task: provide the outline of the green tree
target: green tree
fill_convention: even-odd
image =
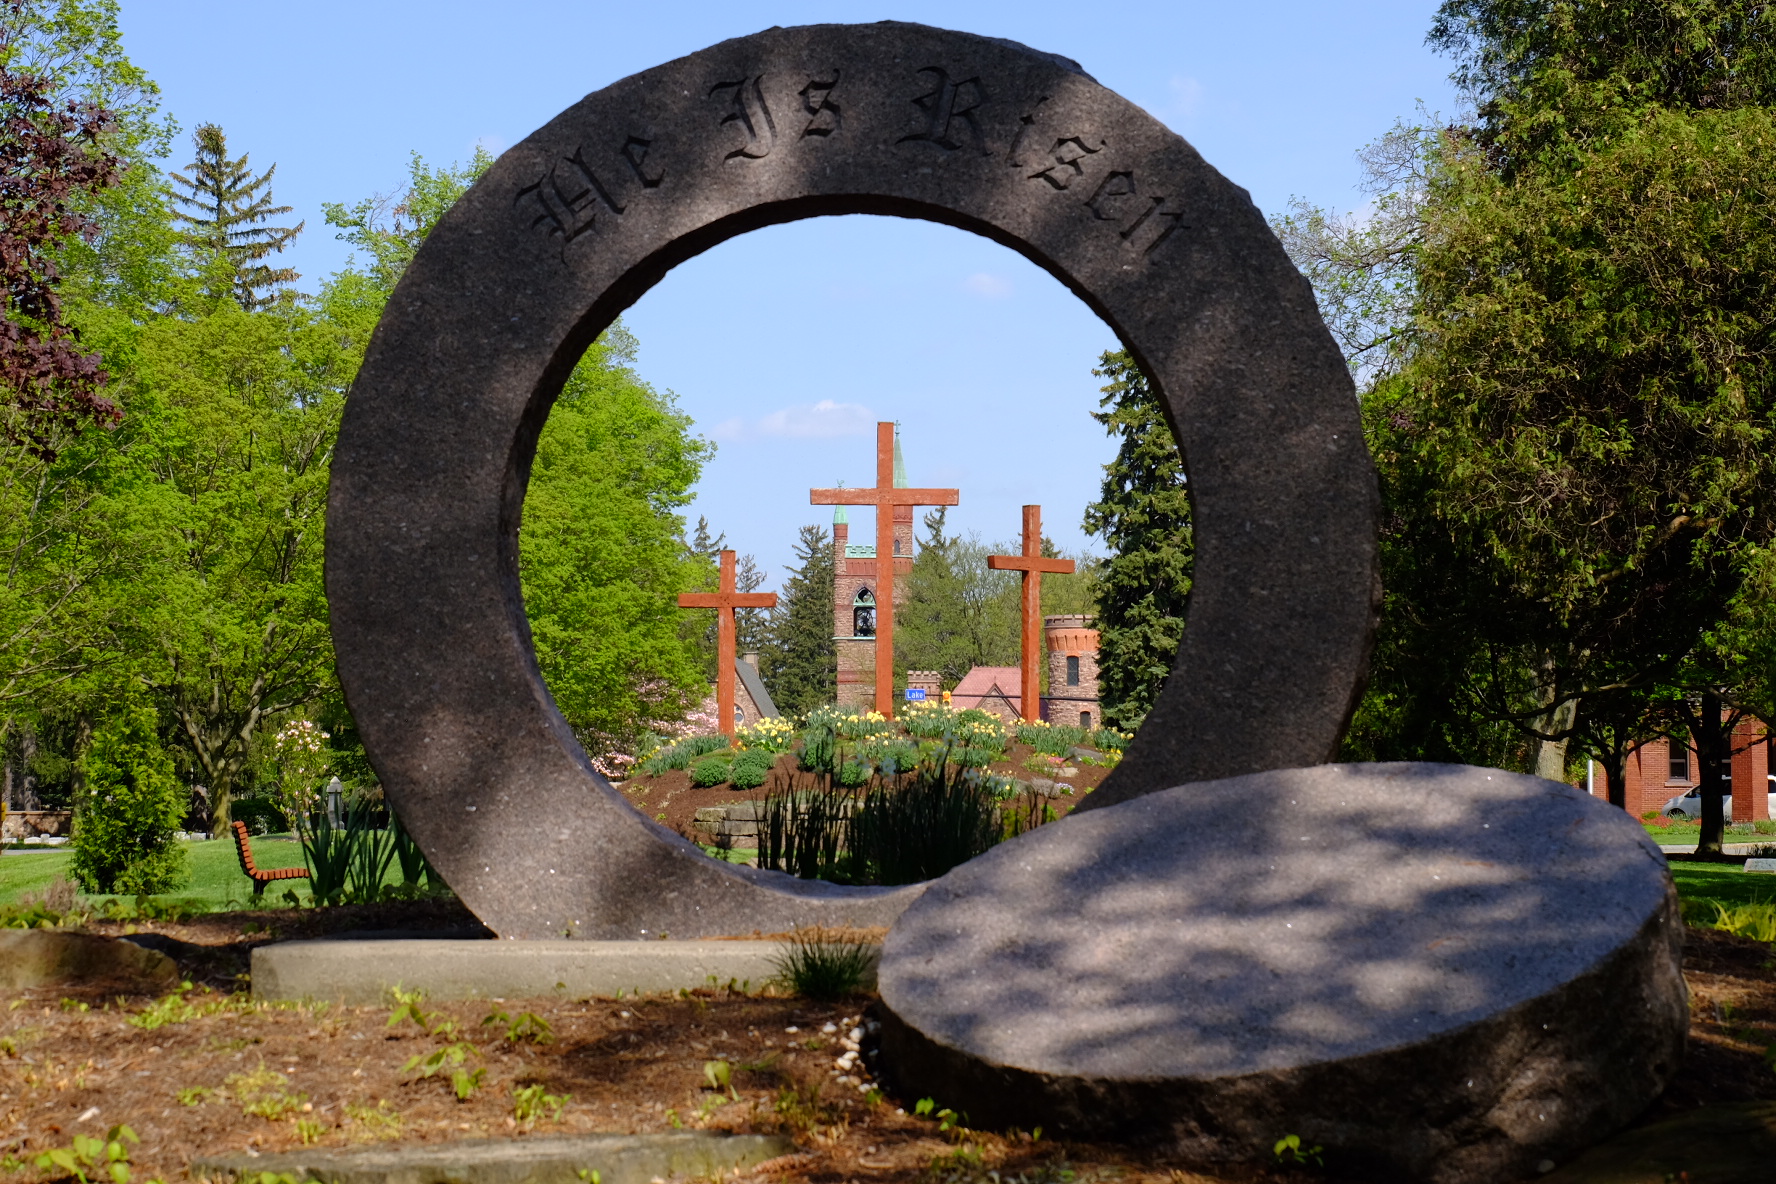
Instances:
[[[695,638],[684,635],[676,596],[700,586],[708,575],[708,560],[688,555],[681,541],[685,524],[677,511],[687,504],[711,447],[690,432],[690,422],[671,400],[641,381],[632,370],[636,343],[619,324],[599,339],[578,364],[541,433],[525,504],[520,559],[524,598],[541,670],[560,709],[593,756],[631,747],[652,726],[679,717],[701,697],[706,683]]]
[[[906,669],[935,669],[946,686],[952,687],[976,665],[1016,665],[1020,659],[1021,609],[1017,574],[989,569],[986,557],[991,553],[1010,553],[1005,547],[991,548],[974,536],[948,536],[945,532],[946,510],[940,507],[924,515],[926,537],[919,543],[908,579],[905,601],[896,605],[896,666],[903,679]]]
[[[1106,352],[1095,375],[1108,379],[1096,418],[1119,443],[1117,456],[1106,466],[1099,499],[1086,510],[1084,530],[1103,538],[1108,553],[1097,573],[1100,690],[1105,722],[1129,730],[1137,729],[1165,684],[1182,642],[1194,554],[1189,494],[1180,451],[1150,383],[1125,351]]]
[[[76,797],[71,870],[86,891],[93,893],[148,894],[171,891],[188,879],[187,861],[175,837],[185,812],[187,794],[174,774],[173,763],[156,734],[157,716],[152,707],[135,703],[113,712],[93,736],[91,746],[80,760],[85,784]]]
[[[228,260],[234,298],[245,311],[259,311],[280,299],[277,290],[300,277],[292,268],[272,268],[262,261],[285,248],[304,228],[305,222],[292,228],[261,225],[271,219],[291,212],[292,206],[274,206],[270,187],[276,164],[255,178],[246,154],[230,160],[224,131],[216,124],[200,124],[193,136],[197,154],[187,169],[190,175],[170,173],[174,200],[185,209],[174,211],[174,218],[188,227],[184,238],[192,246]]]
[[[801,715],[836,698],[836,651],[833,634],[834,561],[830,534],[816,523],[801,527],[794,551],[798,563],[789,569],[775,608],[770,610],[769,633],[760,655],[761,674],[779,710],[786,715]]]

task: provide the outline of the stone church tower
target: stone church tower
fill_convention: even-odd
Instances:
[[[836,702],[840,708],[875,708],[876,610],[879,564],[874,544],[853,545],[848,542],[848,518],[845,506],[837,506],[833,518],[834,578],[834,632],[837,672]],[[895,605],[904,605],[913,556],[913,506],[893,508],[894,550],[892,561]],[[896,488],[908,487],[898,432],[894,442],[893,479]]]

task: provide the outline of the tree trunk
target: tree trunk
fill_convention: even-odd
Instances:
[[[1700,715],[1695,738],[1700,767],[1698,780],[1701,800],[1701,824],[1697,855],[1721,855],[1724,832],[1724,814],[1721,793],[1721,772],[1723,755],[1727,747],[1721,724],[1722,704],[1718,694],[1704,691],[1701,696]]]
[[[1626,810],[1626,752],[1618,748],[1612,750],[1604,760],[1600,761],[1605,771],[1608,801],[1613,806]]]
[[[1535,772],[1537,776],[1564,783],[1566,779],[1566,759],[1569,742],[1567,734],[1556,740],[1538,739]],[[1578,703],[1569,699],[1551,708],[1541,719],[1539,729],[1544,735],[1570,733],[1576,714]]]

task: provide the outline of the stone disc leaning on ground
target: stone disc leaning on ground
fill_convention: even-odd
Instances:
[[[1663,856],[1633,818],[1568,786],[1523,775],[1446,764],[1325,765],[1183,786],[1043,827],[937,879],[890,930],[878,976],[886,1013],[880,1061],[905,1096],[929,1095],[980,1123],[1155,1142],[1197,1163],[1267,1158],[1286,1135],[1325,1149],[1331,1167],[1371,1179],[1424,1179],[1449,1184],[1516,1180],[1613,1132],[1662,1090],[1682,1058],[1688,1013],[1680,970],[1682,923]]]
[[[1190,627],[1173,676],[1116,774],[1093,797],[1094,806],[1187,781],[1324,761],[1332,756],[1360,683],[1374,618],[1377,495],[1350,377],[1308,288],[1251,202],[1177,135],[1063,58],[994,39],[891,22],[775,29],[720,44],[594,92],[503,155],[432,231],[388,303],[346,407],[333,467],[327,526],[327,584],[341,680],[373,765],[408,828],[461,899],[502,937],[694,937],[816,923],[886,924],[919,890],[839,889],[718,863],[636,814],[591,768],[540,679],[522,606],[517,559],[520,510],[539,428],[583,348],[674,265],[747,230],[813,216],[864,213],[934,220],[982,234],[1022,253],[1072,290],[1111,326],[1163,395],[1191,473],[1197,541]],[[818,306],[760,307],[740,299],[734,313],[756,323],[762,352],[822,332]]]

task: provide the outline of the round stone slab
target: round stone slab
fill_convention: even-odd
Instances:
[[[1661,852],[1630,817],[1563,784],[1499,771],[1430,763],[1299,768],[1179,787],[1043,827],[935,880],[889,931],[878,976],[886,1014],[880,1062],[904,1096],[931,1096],[979,1124],[1158,1142],[1190,1161],[1271,1160],[1273,1144],[1288,1134],[1325,1147],[1329,1165],[1377,1179],[1492,1181],[1515,1179],[1620,1127],[1661,1091],[1680,1061],[1688,1022],[1677,899]]]
[[[589,95],[503,155],[435,227],[388,303],[349,398],[333,463],[327,527],[327,584],[340,677],[372,763],[409,830],[463,901],[502,937],[694,937],[816,923],[886,924],[918,890],[836,890],[719,863],[639,816],[594,772],[539,676],[522,604],[517,545],[527,475],[542,422],[584,347],[675,265],[741,232],[819,215],[874,214],[934,220],[990,237],[1036,262],[1098,312],[1155,382],[1190,469],[1197,546],[1190,627],[1171,679],[1121,766],[1090,805],[1186,782],[1330,759],[1355,699],[1371,640],[1375,599],[1377,493],[1349,374],[1303,280],[1250,200],[1173,132],[1063,59],[1009,42],[902,23],[769,29],[648,70]],[[730,364],[755,370],[824,330],[818,300],[771,308],[736,293],[733,312],[754,327],[758,348]],[[973,330],[955,322],[932,328],[949,340]]]

